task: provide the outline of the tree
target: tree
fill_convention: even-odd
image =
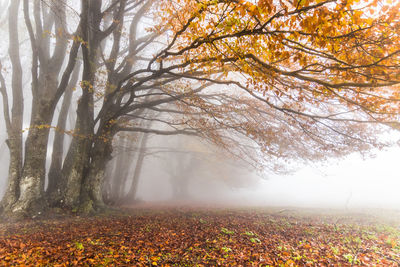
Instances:
[[[165,169],[172,191],[172,198],[178,200],[185,200],[193,197],[192,191],[197,189],[198,185],[215,182],[222,184],[233,189],[243,187],[249,187],[254,185],[257,177],[253,166],[241,158],[236,157],[230,154],[211,143],[206,143],[201,139],[193,137],[177,137],[169,141],[168,147],[158,149],[160,156],[164,163],[163,169]],[[244,138],[240,141],[246,142]],[[154,154],[158,150],[153,150]]]
[[[9,11],[9,58],[12,66],[11,77],[0,75],[1,89],[11,158],[7,193],[1,204],[5,212],[25,214],[41,211],[48,203],[87,212],[105,208],[102,192],[106,164],[111,159],[113,138],[119,132],[127,131],[157,134],[167,136],[175,134],[198,135],[244,158],[276,171],[289,160],[318,160],[384,145],[376,134],[380,128],[372,125],[379,123],[398,128],[399,80],[399,51],[400,4],[392,5],[382,1],[375,1],[325,0],[278,1],[214,0],[205,1],[189,0],[116,0],[112,1],[82,0],[80,7],[67,1],[24,1],[22,9],[19,1],[11,1]],[[57,182],[49,181],[53,195],[45,192],[45,167],[49,132],[58,100],[75,85],[76,77],[80,77],[80,92],[72,141],[62,165],[54,163],[52,173],[58,173]],[[29,132],[26,141],[22,137],[23,95],[22,74],[31,76],[32,102]],[[30,43],[30,54],[23,57],[17,29],[21,8]],[[80,75],[73,75],[79,51],[81,51],[83,67]],[[31,73],[22,73],[21,59],[31,59]],[[142,30],[150,21],[156,21],[158,25]],[[158,121],[149,127],[142,126],[149,120]],[[22,143],[26,148],[22,158]],[[63,118],[66,108],[58,117]]]
[[[18,27],[21,18],[20,14],[21,1],[11,1],[9,9],[9,54],[12,65],[11,97],[13,101],[11,108],[8,103],[8,87],[2,75],[2,87],[3,105],[8,134],[8,142],[11,156],[10,160],[9,185],[6,194],[2,202],[2,209],[16,211],[29,209],[33,206],[40,207],[43,196],[48,134],[56,105],[68,84],[71,73],[74,67],[79,46],[79,42],[74,42],[71,48],[69,59],[63,73],[61,71],[67,49],[68,37],[66,30],[66,19],[65,6],[53,1],[48,6],[45,2],[35,1],[31,3],[23,0],[24,12],[23,17],[32,52],[30,56],[32,61],[31,78],[32,100],[31,104],[30,125],[27,139],[25,141],[25,149],[24,162],[22,162],[22,128],[24,104],[24,95],[22,85],[21,51],[21,47],[27,48],[19,40],[20,31]],[[32,25],[30,9],[33,5],[35,26]],[[10,118],[9,110],[13,111]]]

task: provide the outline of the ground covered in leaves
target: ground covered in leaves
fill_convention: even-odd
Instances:
[[[371,215],[335,213],[318,214],[287,209],[238,209],[170,208],[166,209],[154,208],[138,208],[129,210],[123,215],[105,215],[91,218],[71,217],[60,219],[28,221],[15,223],[5,223],[0,225],[0,266],[16,265],[51,266],[179,266],[314,266],[400,266],[400,222],[384,222]]]

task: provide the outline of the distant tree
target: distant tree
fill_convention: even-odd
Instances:
[[[210,143],[201,142],[201,139],[193,137],[177,137],[169,143],[169,147],[163,149],[159,149],[160,157],[164,161],[163,168],[165,170],[172,189],[172,198],[178,200],[190,199],[193,194],[190,190],[197,187],[196,185],[206,182],[210,183],[213,180],[232,188],[250,187],[256,183],[254,167],[249,164],[255,162],[247,162],[242,159],[231,154],[226,150],[222,150],[218,147]]]

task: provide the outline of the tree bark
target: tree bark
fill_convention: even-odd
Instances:
[[[82,89],[82,95],[79,101],[77,109],[77,118],[74,130],[75,135],[68,151],[62,170],[62,178],[65,185],[65,189],[60,200],[63,205],[74,210],[79,203],[82,182],[90,161],[90,151],[93,143],[94,125],[94,109],[93,92],[95,84],[95,74],[97,67],[98,50],[100,45],[99,32],[99,27],[101,19],[101,1],[96,1],[90,0],[88,1],[82,1],[81,28],[83,43],[82,47],[83,61],[83,72],[81,85]]]
[[[19,182],[19,187],[20,193],[17,201],[12,208],[12,212],[27,214],[35,213],[44,210],[47,204],[44,197],[44,188],[46,169],[46,160],[49,132],[56,105],[69,83],[71,74],[74,68],[79,48],[79,43],[75,41],[72,46],[67,66],[64,71],[60,83],[58,79],[65,58],[67,47],[67,39],[57,34],[55,46],[52,55],[50,55],[50,50],[45,48],[50,44],[50,38],[48,34],[43,35],[44,30],[53,28],[53,24],[58,29],[65,29],[65,6],[56,2],[51,2],[52,7],[59,8],[56,18],[53,12],[48,12],[41,7],[41,1],[34,1],[33,6],[33,11],[35,27],[32,24],[29,10],[30,6],[28,1],[24,0],[24,13],[25,23],[29,33],[32,49],[32,104],[31,123],[27,139],[25,143],[25,155],[21,178]]]
[[[82,180],[83,180],[85,170],[89,164],[91,140],[89,135],[83,134],[88,130],[80,129],[79,136],[74,136],[65,159],[62,170],[62,179],[60,188],[61,192],[60,191],[61,197],[60,204],[69,208],[75,208],[79,204]],[[79,126],[83,126],[86,124],[82,121],[87,121],[87,119],[83,118],[82,111],[81,102],[79,103],[77,114],[78,114],[75,129],[79,129]]]
[[[7,140],[8,145],[10,153],[10,161],[8,171],[9,172],[8,177],[8,182],[6,191],[0,204],[2,210],[9,212],[13,204],[17,201],[19,194],[19,181],[21,173],[22,157],[22,144],[16,140]]]
[[[127,168],[127,166],[133,158],[131,154],[130,147],[131,143],[128,140],[128,136],[124,135],[120,140],[121,148],[116,158],[116,162],[115,171],[112,175],[112,201],[115,205],[119,200],[123,196],[121,193],[124,187],[122,185],[126,179],[130,168]]]
[[[102,202],[101,196],[101,191],[96,181],[104,179],[99,177],[104,177],[105,162],[102,158],[104,147],[99,143],[99,140],[94,140],[94,101],[93,96],[95,85],[95,76],[96,72],[100,46],[105,37],[111,34],[121,19],[125,10],[126,0],[119,1],[118,15],[109,27],[103,31],[101,26],[104,15],[101,10],[102,6],[102,1],[98,0],[81,0],[82,7],[81,24],[83,46],[82,44],[83,63],[84,67],[82,81],[81,85],[82,89],[82,97],[80,98],[77,110],[77,119],[75,127],[75,136],[72,142],[63,167],[62,174],[67,184],[63,199],[64,205],[74,208],[80,202],[89,207],[88,200],[93,200],[96,202]],[[94,185],[93,190],[89,190],[88,185]],[[100,154],[92,153],[92,149]],[[99,167],[98,173],[94,168]],[[100,125],[98,132],[102,131]],[[84,197],[79,195],[84,193]],[[89,211],[89,208],[83,212]]]
[[[48,105],[44,105],[37,109],[38,113],[34,119],[25,144],[25,160],[19,185],[20,195],[17,202],[13,206],[13,212],[28,212],[30,213],[43,210],[43,198],[45,174],[45,167],[47,151],[47,147],[49,132],[49,126],[53,115],[51,109]]]
[[[20,0],[16,0],[11,2],[9,9],[8,25],[9,27],[9,51],[12,67],[12,99],[11,119],[9,113],[8,98],[3,77],[2,78],[2,92],[4,107],[3,105],[8,137],[7,143],[10,153],[9,173],[7,189],[0,205],[4,211],[10,211],[11,207],[17,200],[19,196],[19,184],[22,167],[22,133],[23,113],[24,107],[23,98],[22,69],[20,57],[18,27],[18,19]]]
[[[149,135],[148,133],[143,133],[140,143],[140,147],[138,153],[138,157],[135,166],[134,172],[132,177],[131,186],[129,191],[126,195],[125,199],[129,201],[129,202],[133,202],[136,200],[137,190],[141,173],[144,161],[146,155],[147,143]]]
[[[80,64],[77,64],[72,75],[70,83],[64,95],[63,101],[60,112],[54,138],[52,155],[51,164],[49,170],[48,177],[49,185],[48,183],[47,193],[49,198],[49,202],[53,205],[60,201],[62,184],[61,179],[62,173],[61,173],[64,150],[64,141],[67,118],[68,118],[68,111],[70,107],[73,93],[73,87],[76,86],[77,82],[79,78],[80,68]]]
[[[89,213],[101,209],[105,207],[102,194],[102,188],[104,180],[104,176],[107,163],[111,159],[112,149],[112,143],[113,133],[109,132],[101,135],[101,138],[96,139],[92,150],[90,167],[87,172],[87,174],[84,178],[82,187],[81,196],[80,211],[83,213]]]

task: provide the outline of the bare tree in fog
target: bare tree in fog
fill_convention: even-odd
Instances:
[[[123,199],[124,202],[135,202],[137,199],[137,194],[139,182],[142,172],[143,164],[146,156],[146,152],[147,144],[149,137],[149,133],[142,133],[140,139],[139,148],[137,152],[137,157],[132,174],[129,190],[124,196]]]
[[[138,186],[142,171],[143,164],[146,157],[150,153],[147,149],[147,144],[150,133],[125,133],[113,140],[115,140],[113,149],[114,153],[113,159],[107,165],[105,181],[103,188],[105,191],[104,198],[107,204],[117,205],[123,203],[133,203],[136,201],[136,197]],[[146,123],[148,127],[152,121],[148,121]]]
[[[171,143],[169,149],[161,150],[164,154],[160,156],[165,162],[163,168],[168,176],[172,191],[172,198],[176,200],[183,200],[192,198],[191,188],[196,188],[197,184],[213,180],[232,188],[251,187],[256,181],[253,174],[254,170],[253,162],[247,162],[242,158],[232,155],[230,150],[223,150],[214,144],[204,142],[204,140],[196,137],[179,137],[174,140],[176,142]],[[242,142],[247,142],[243,138]]]
[[[10,156],[8,187],[1,204],[4,212],[15,215],[35,214],[52,206],[88,213],[106,208],[103,197],[106,165],[112,159],[113,141],[120,132],[141,133],[131,186],[131,196],[135,193],[146,146],[147,133],[163,136],[188,135],[198,136],[255,166],[277,172],[283,172],[288,162],[299,160],[305,162],[342,156],[357,151],[364,152],[373,147],[386,145],[376,136],[380,129],[372,126],[378,122],[396,126],[391,110],[396,103],[390,94],[381,88],[399,83],[393,76],[399,71],[391,65],[363,64],[353,65],[352,58],[342,59],[338,51],[349,50],[344,43],[366,41],[361,32],[370,32],[370,27],[320,41],[309,40],[310,44],[303,44],[308,37],[298,24],[292,24],[293,32],[282,32],[274,23],[287,19],[300,20],[324,9],[330,1],[289,12],[275,10],[274,15],[259,17],[249,11],[250,2],[212,1],[200,4],[196,1],[187,0],[185,6],[179,6],[179,1],[127,0],[102,1],[98,0],[81,0],[79,8],[76,1],[44,1],[12,0],[9,5],[8,18],[10,75],[0,71],[0,83]],[[61,135],[56,134],[49,176],[49,187],[45,193],[46,165],[50,128],[65,134],[65,121],[71,92],[80,78],[80,92],[71,144],[64,148]],[[31,78],[31,108],[27,140],[22,139],[24,103],[23,74]],[[232,27],[232,17],[239,14],[227,11],[241,8],[249,22],[244,26]],[[117,196],[121,194],[126,175],[121,174],[111,187]],[[61,106],[57,126],[51,126],[57,105],[62,96],[64,102]],[[29,47],[21,43],[18,27],[23,27],[29,37]],[[398,56],[394,54],[378,56],[375,61],[395,61]],[[390,49],[396,45],[377,38],[376,45]],[[177,169],[176,177],[191,175],[183,165]],[[31,62],[30,73],[22,70],[22,60]],[[120,158],[115,164],[127,165],[131,160]],[[77,65],[79,50],[82,54],[82,70]],[[324,44],[333,42],[335,50],[327,50]],[[382,69],[389,78],[382,79]],[[67,154],[63,162],[61,156],[65,150]],[[369,53],[360,51],[362,55],[369,58]],[[318,63],[307,65],[307,60]]]
[[[166,170],[172,190],[172,198],[180,200],[185,199],[189,197],[189,190],[188,188],[190,180],[193,176],[195,171],[199,171],[202,167],[199,161],[196,159],[194,151],[184,151],[184,145],[187,141],[187,139],[181,138],[177,140],[176,149],[181,151],[173,153],[173,152],[169,155],[166,166]]]
[[[138,138],[138,134],[122,134],[118,135],[114,138],[113,153],[113,158],[108,162],[106,171],[105,175],[105,179],[103,187],[104,192],[103,197],[106,203],[111,204],[118,203],[120,198],[124,195],[124,192],[128,177],[131,170],[131,167],[137,157],[137,153],[134,152],[137,148]]]

